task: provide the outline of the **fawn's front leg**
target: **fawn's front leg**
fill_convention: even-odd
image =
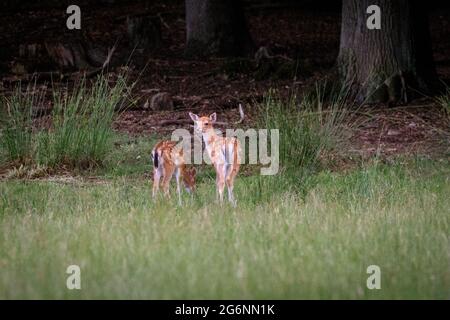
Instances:
[[[226,178],[226,182],[228,193],[228,198],[231,203],[235,208],[237,204],[235,197],[234,196],[233,188],[234,190],[234,181],[237,174],[239,170],[239,163],[234,163],[236,164],[231,165],[229,169],[227,170],[228,174]]]
[[[232,205],[234,208],[236,205],[236,201],[234,197],[233,191],[234,185],[234,176],[231,175],[231,171],[226,178],[226,183],[228,194],[228,199],[229,201]],[[231,166],[229,166],[229,169],[231,169]]]
[[[218,198],[220,204],[223,204],[223,196],[225,184],[224,167],[224,165],[218,165],[214,168],[216,168],[216,187]]]
[[[178,167],[175,172],[176,182],[177,186],[178,202],[180,206],[182,205],[181,194],[181,185],[180,187],[181,181],[180,183],[181,177],[181,169]]]

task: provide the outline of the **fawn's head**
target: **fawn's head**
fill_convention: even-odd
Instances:
[[[195,187],[196,169],[193,167],[187,167],[184,169],[183,180],[184,184],[186,189],[189,193],[195,191]]]
[[[210,116],[199,116],[193,113],[189,112],[189,117],[193,120],[194,124],[194,130],[200,133],[204,133],[208,131],[209,130],[213,129],[213,125],[216,121],[216,117],[217,119],[216,113],[212,113]]]

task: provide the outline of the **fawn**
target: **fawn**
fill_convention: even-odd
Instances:
[[[216,194],[221,204],[223,203],[223,192],[226,184],[228,192],[228,199],[234,207],[237,204],[233,194],[234,180],[239,171],[240,163],[240,145],[239,140],[235,137],[224,137],[218,136],[214,130],[213,125],[214,123],[221,124],[226,124],[228,123],[216,122],[216,113],[211,114],[210,116],[199,116],[190,112],[189,115],[194,122],[194,130],[202,135],[206,150],[216,171]],[[241,122],[243,118],[243,113],[242,108],[240,105]]]
[[[162,186],[165,195],[169,197],[169,187],[170,181],[174,173],[176,178],[178,198],[179,203],[181,206],[181,191],[180,180],[182,178],[187,192],[190,193],[195,190],[195,182],[196,170],[194,167],[188,168],[185,163],[183,155],[183,147],[177,146],[177,142],[165,140],[167,141],[161,141],[155,145],[152,151],[152,159],[154,168],[153,171],[153,197],[155,197],[159,189],[160,178],[163,177]]]

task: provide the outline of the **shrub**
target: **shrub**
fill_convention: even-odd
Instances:
[[[10,97],[2,97],[0,100],[0,109],[2,112],[0,119],[2,129],[0,133],[1,137],[0,142],[0,147],[4,157],[6,160],[26,162],[31,159],[33,152],[33,139],[32,124],[33,108],[41,103],[43,98],[42,92],[36,89],[36,85],[27,87],[23,93],[22,88],[19,84],[14,90]]]
[[[22,93],[19,86],[7,102],[8,106],[5,129],[2,133],[2,146],[6,151],[6,160],[22,162],[26,159],[30,159],[33,163],[50,167],[56,167],[60,165],[82,168],[97,166],[101,165],[107,152],[113,148],[112,137],[115,135],[111,126],[114,119],[116,107],[122,102],[127,94],[126,77],[120,75],[116,82],[111,86],[107,78],[101,75],[89,86],[84,79],[76,84],[70,92],[59,89],[55,89],[53,96],[52,126],[48,129],[43,129],[32,132],[32,113],[36,98],[30,89]]]
[[[314,168],[320,163],[319,159],[325,152],[333,149],[342,141],[344,120],[347,113],[345,92],[333,90],[329,93],[327,84],[317,84],[314,90],[305,94],[300,98],[292,95],[286,103],[271,90],[261,106],[259,124],[263,127],[269,129],[279,129],[280,135],[280,165],[287,169]]]

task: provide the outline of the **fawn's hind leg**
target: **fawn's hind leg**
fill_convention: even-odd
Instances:
[[[164,194],[168,197],[170,197],[169,190],[170,182],[172,177],[175,170],[175,167],[169,166],[171,167],[166,167],[164,171],[163,182],[162,181]]]
[[[216,172],[216,192],[217,198],[220,204],[224,203],[223,202],[223,195],[225,184],[225,174],[224,169],[225,171],[225,165],[221,164],[215,166]]]
[[[234,207],[235,205],[236,207],[236,199],[235,199],[233,190],[234,188],[234,181],[237,174],[239,170],[239,165],[237,162],[236,164],[230,165],[230,166],[227,171],[229,170],[231,171],[227,172],[226,182],[228,194],[228,199]]]
[[[153,198],[155,198],[157,193],[159,189],[159,185],[161,176],[161,173],[159,168],[154,168],[153,177],[153,187],[152,194]]]

